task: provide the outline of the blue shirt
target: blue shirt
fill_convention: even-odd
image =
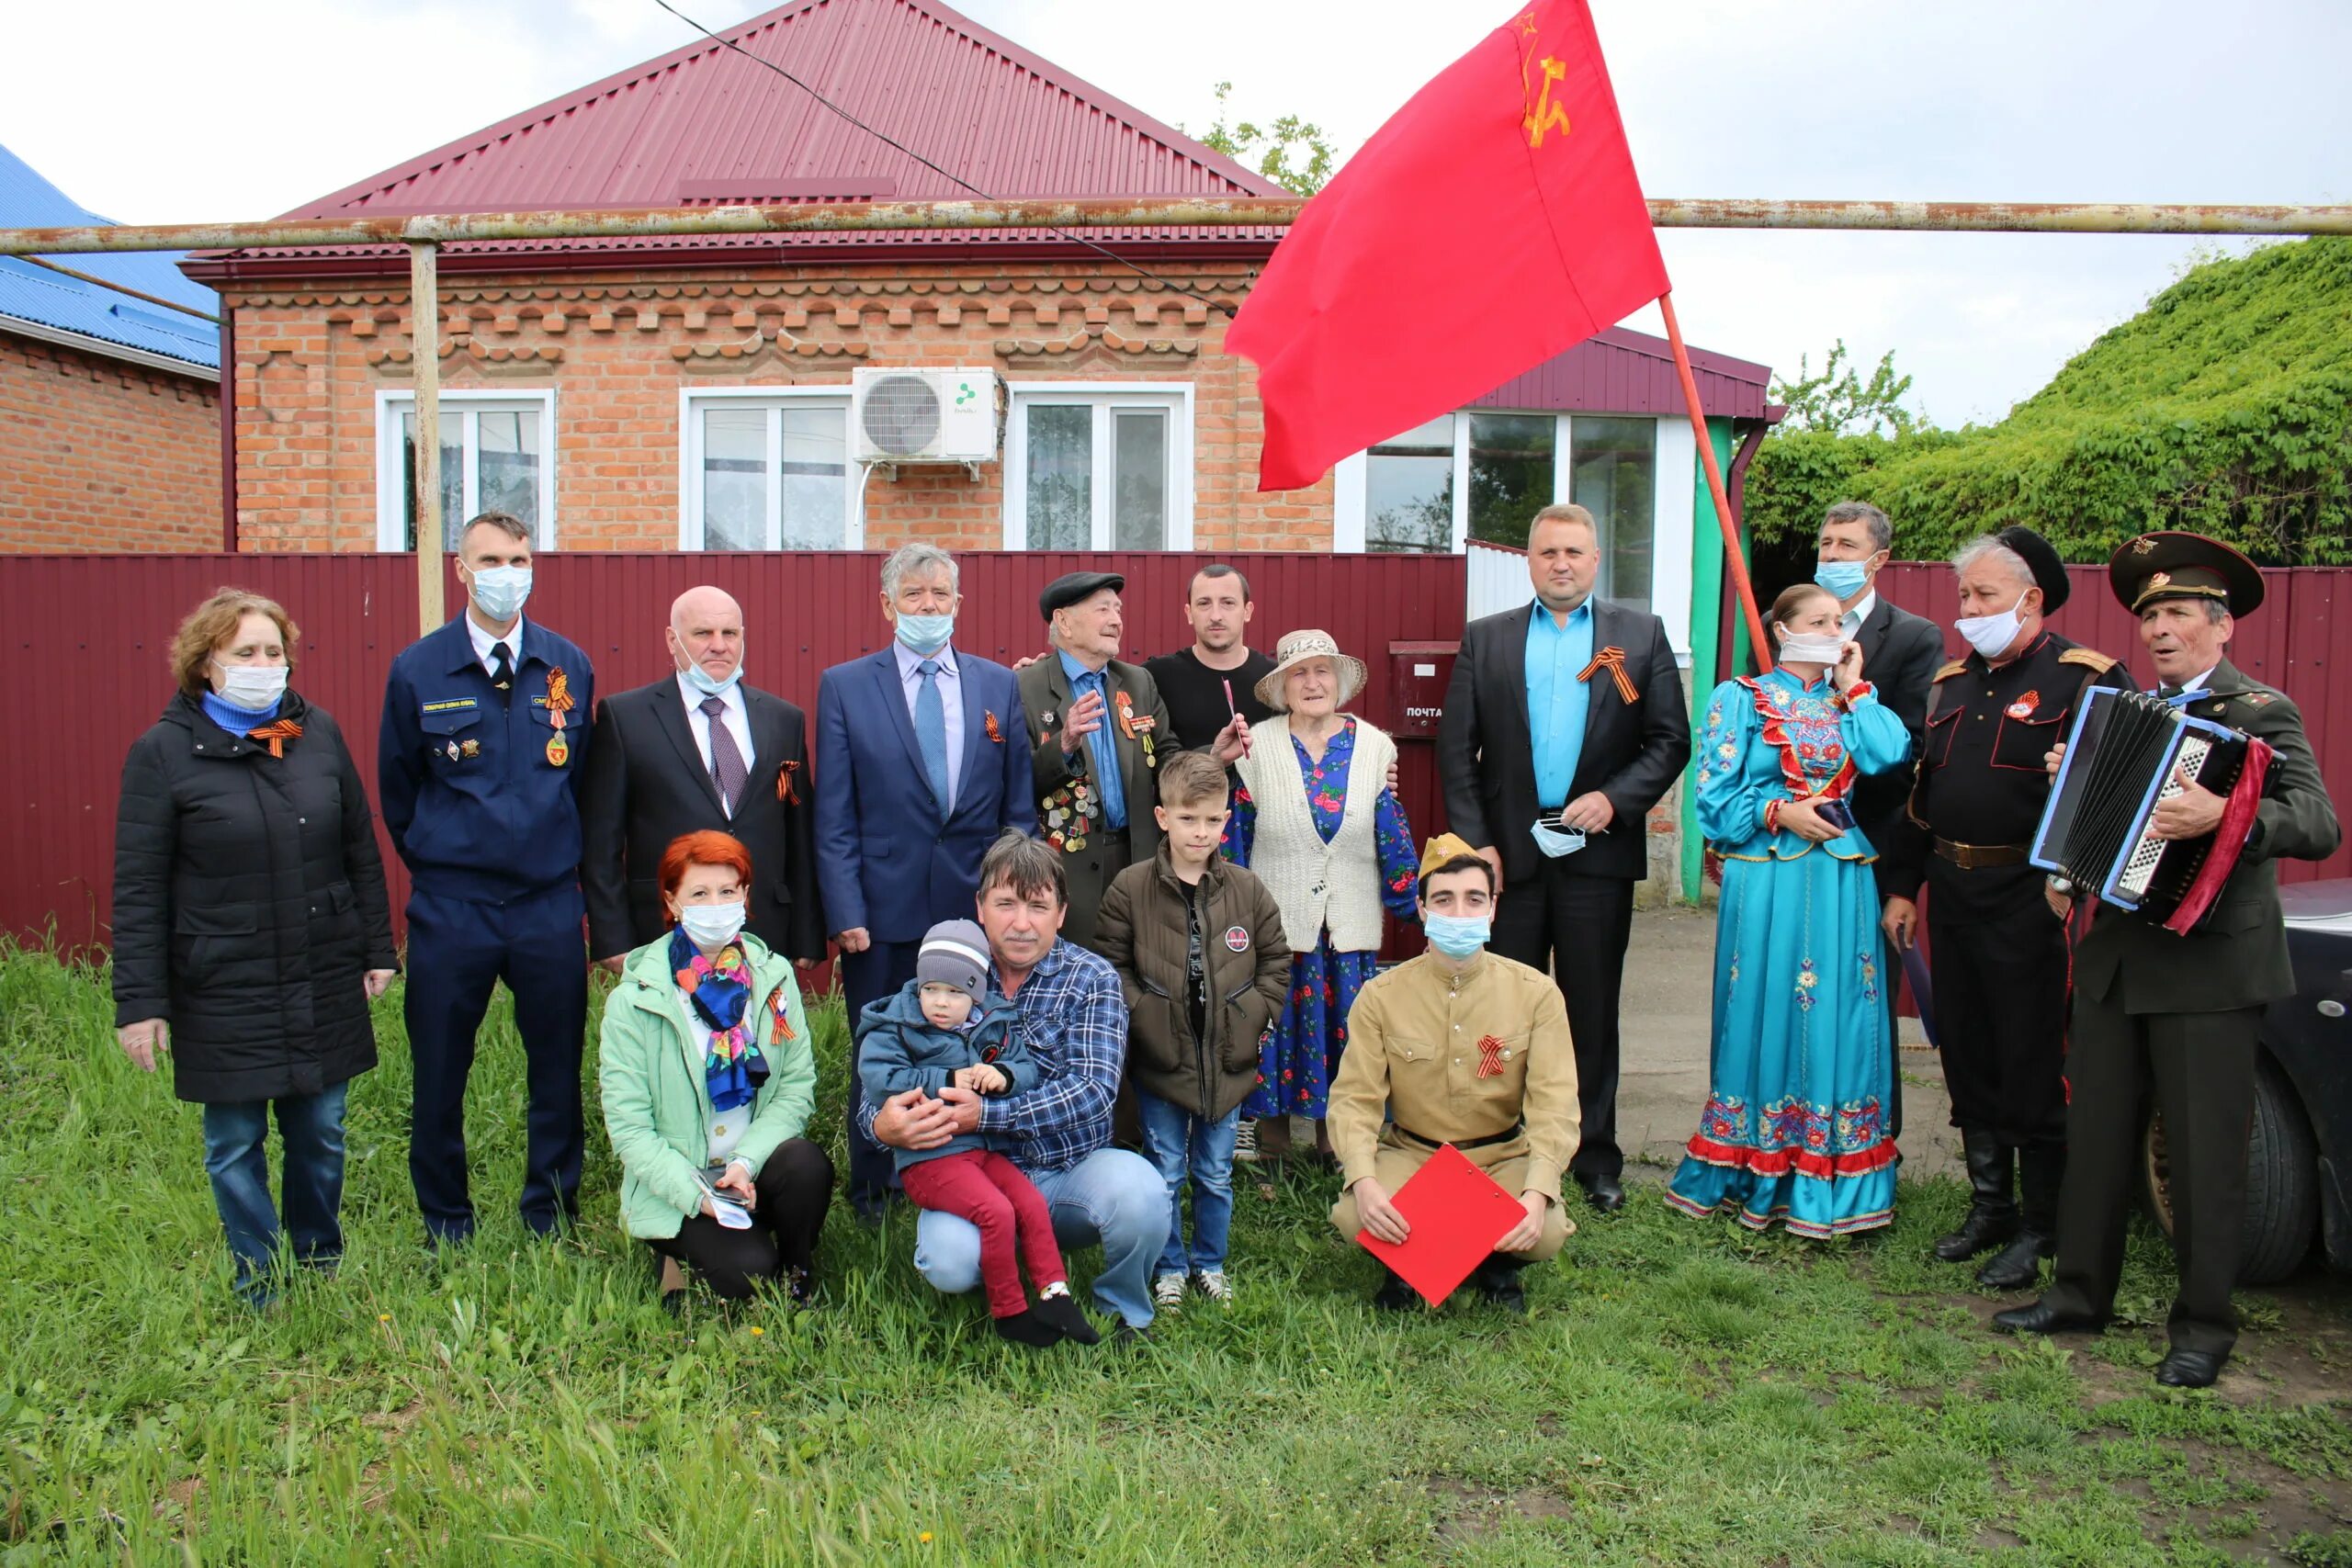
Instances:
[[[1547,813],[1566,806],[1579,762],[1590,701],[1590,683],[1579,678],[1595,653],[1592,604],[1589,597],[1567,616],[1564,627],[1538,600],[1532,615],[1526,647],[1525,667],[1529,722],[1539,806]]]
[[[1127,827],[1127,807],[1116,749],[1117,713],[1104,671],[1090,671],[1065,650],[1056,649],[1071,687],[1073,704],[1091,692],[1100,696],[1103,705],[1101,724],[1084,741],[1101,795],[1105,829],[1118,831]]]

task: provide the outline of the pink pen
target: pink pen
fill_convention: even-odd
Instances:
[[[1229,711],[1235,718],[1239,716],[1238,708],[1228,677],[1220,681],[1227,701]],[[1250,754],[1250,738],[1245,729],[1241,741],[1243,757],[1247,758]]]

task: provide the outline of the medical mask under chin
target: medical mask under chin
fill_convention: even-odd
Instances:
[[[512,620],[520,614],[531,590],[532,571],[528,567],[501,566],[477,570],[471,572],[471,596],[475,604],[492,621],[503,623]]]
[[[743,929],[747,907],[743,901],[684,906],[679,912],[679,925],[698,947],[712,949],[732,942]]]
[[[1539,818],[1532,826],[1532,835],[1540,851],[1549,858],[1559,858],[1581,850],[1586,844],[1586,835],[1581,831],[1551,826],[1546,819]]]
[[[1817,563],[1814,581],[1844,602],[1860,594],[1871,579],[1866,561],[1822,561]]]
[[[704,695],[710,697],[721,696],[739,682],[741,675],[741,662],[723,679],[711,677],[698,662],[690,662],[683,672],[691,685]]]
[[[1844,640],[1837,636],[1822,636],[1792,633],[1784,637],[1781,644],[1779,656],[1781,662],[1812,663],[1833,667],[1840,660],[1845,646]]]
[[[2016,640],[2021,630],[2023,596],[2021,592],[2018,601],[2009,610],[1996,615],[1960,618],[1954,623],[1955,630],[1981,655],[1988,660],[1997,657]]]
[[[955,622],[954,615],[917,615],[899,613],[896,624],[896,638],[913,651],[928,656],[944,646],[952,637]]]
[[[1423,916],[1424,933],[1430,946],[1447,957],[1457,959],[1466,958],[1486,946],[1490,938],[1491,919],[1486,917],[1462,917],[1426,912]]]
[[[285,665],[229,665],[216,659],[212,661],[223,676],[214,689],[214,695],[231,706],[248,711],[265,711],[279,702],[287,687],[291,669]]]

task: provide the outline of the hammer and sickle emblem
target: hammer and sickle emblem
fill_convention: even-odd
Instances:
[[[1541,148],[1548,132],[1555,130],[1565,135],[1571,131],[1571,121],[1565,106],[1550,103],[1549,93],[1551,85],[1565,79],[1567,68],[1563,61],[1548,56],[1539,62],[1544,77],[1522,123],[1532,148]]]

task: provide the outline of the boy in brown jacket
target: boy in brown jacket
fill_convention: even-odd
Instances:
[[[1145,1154],[1159,1172],[1170,1194],[1170,1236],[1155,1273],[1154,1305],[1164,1312],[1181,1306],[1189,1277],[1204,1296],[1226,1303],[1232,1296],[1225,1267],[1232,1206],[1232,1168],[1241,1105],[1257,1083],[1261,1038],[1287,997],[1291,957],[1275,899],[1252,873],[1221,859],[1217,852],[1229,813],[1226,770],[1205,752],[1183,751],[1159,768],[1158,818],[1164,838],[1153,860],[1126,867],[1109,885],[1098,916],[1094,948],[1119,973],[1131,1013],[1127,1071],[1138,1093]],[[1194,1230],[1188,1252],[1182,1222],[1182,1190],[1190,1177]]]

